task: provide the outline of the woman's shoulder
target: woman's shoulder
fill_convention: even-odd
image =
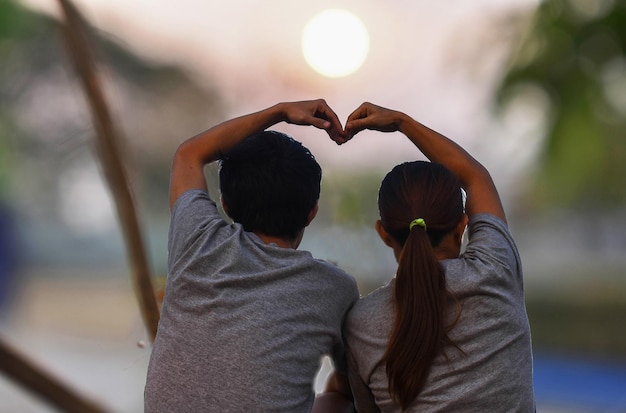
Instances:
[[[483,225],[489,225],[497,227],[497,228],[508,232],[508,226],[506,222],[501,218],[492,214],[488,213],[477,213],[479,214],[472,215],[469,219],[468,226]]]
[[[457,284],[475,286],[483,285],[487,279],[496,280],[507,279],[511,281],[516,280],[521,280],[522,276],[521,260],[514,240],[506,223],[501,219],[491,214],[478,214],[470,218],[468,229],[468,242],[462,254],[456,259],[442,261],[446,274],[447,280],[452,288],[464,289]]]
[[[482,213],[471,217],[468,224],[468,243],[466,251],[470,251],[475,248],[481,251],[498,250],[502,248],[506,249],[517,250],[516,245],[508,226],[507,223],[500,218],[490,214]]]
[[[371,320],[380,316],[393,307],[392,300],[392,293],[393,279],[388,284],[377,288],[357,301],[350,312],[348,319],[349,322],[357,322],[361,320]]]

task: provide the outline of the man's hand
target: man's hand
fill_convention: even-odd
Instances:
[[[260,111],[228,120],[209,129],[187,140],[180,145],[174,157],[170,182],[170,207],[172,207],[179,196],[184,192],[190,189],[207,189],[203,170],[204,165],[217,160],[221,156],[247,137],[255,133],[260,132],[277,123],[284,122],[299,125],[310,125],[326,131],[332,140],[339,144],[345,143],[348,139],[336,114],[323,99],[309,101],[280,103]]]
[[[318,100],[282,103],[280,105],[285,117],[285,122],[297,125],[310,125],[326,131],[332,140],[338,144],[342,144],[348,140],[337,115],[323,99],[316,99]]]

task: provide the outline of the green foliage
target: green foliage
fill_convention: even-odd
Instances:
[[[531,85],[544,91],[549,101],[548,123],[546,127],[546,140],[533,192],[537,204],[598,208],[623,204],[626,200],[626,90],[626,6],[623,2],[574,0],[547,0],[540,5],[531,25],[531,29],[502,83],[499,93],[499,103],[504,106],[519,88]]]
[[[39,14],[24,7],[17,1],[0,0],[0,196],[26,206],[19,210],[26,216],[37,211],[48,219],[60,220],[60,208],[55,208],[66,195],[58,190],[69,185],[67,174],[77,170],[86,170],[96,161],[93,157],[93,126],[80,84],[73,71],[61,32],[61,22],[51,17]],[[122,136],[122,148],[132,182],[140,202],[145,202],[147,213],[168,215],[166,198],[171,157],[181,139],[192,135],[223,119],[225,105],[218,88],[209,82],[200,85],[181,68],[143,60],[126,49],[123,41],[90,26],[90,44],[99,68],[106,95],[118,130]]]
[[[26,36],[32,32],[36,25],[37,21],[21,7],[11,0],[0,0],[0,40],[10,38],[21,38]]]

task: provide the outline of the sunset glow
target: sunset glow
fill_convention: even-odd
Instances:
[[[369,34],[363,22],[356,16],[348,11],[336,9],[328,9],[313,17],[305,26],[302,37],[302,51],[307,62],[316,72],[328,77],[342,77],[353,73],[361,67],[367,56],[369,49]]]

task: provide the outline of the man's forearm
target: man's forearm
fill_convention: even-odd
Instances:
[[[204,164],[210,163],[219,159],[221,155],[229,150],[247,137],[255,133],[260,132],[275,124],[284,120],[284,115],[281,109],[281,104],[277,104],[273,106],[254,113],[245,115],[223,122],[189,139],[182,144],[180,148],[184,148],[185,158],[194,162]]]
[[[219,159],[222,155],[247,137],[255,133],[260,132],[285,119],[280,103],[269,108],[250,114],[231,119],[215,126],[183,142],[178,148],[173,160],[170,183],[170,209],[174,204],[177,198],[184,192],[190,189],[207,189],[204,173],[204,166]]]
[[[187,190],[196,188],[207,190],[203,170],[204,165],[219,159],[221,155],[228,151],[247,137],[282,121],[292,124],[315,127],[326,131],[330,138],[338,144],[344,143],[347,139],[335,112],[331,109],[323,99],[317,99],[308,101],[279,103],[266,109],[229,120],[213,127],[189,139],[179,146],[174,158],[170,183],[170,209],[181,194]]]

